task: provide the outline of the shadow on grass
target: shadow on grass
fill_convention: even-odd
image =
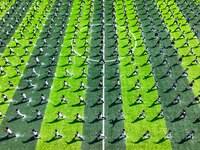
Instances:
[[[112,102],[108,107],[110,108],[117,105],[122,104],[122,102]]]
[[[24,117],[15,117],[10,119],[9,118],[8,122],[12,122],[20,119]]]
[[[136,141],[135,144],[138,144],[147,140],[148,140],[148,138],[144,138],[142,137]]]
[[[139,88],[132,87],[131,89],[127,90],[127,92],[129,92],[139,89]]]
[[[94,144],[103,140],[104,139],[95,139],[92,141],[87,143],[91,145],[92,144]]]
[[[110,142],[108,143],[114,144],[122,140],[123,139],[125,138],[118,138],[120,137],[117,138]]]
[[[77,92],[85,90],[86,89],[81,89],[79,88],[76,90],[72,92]]]
[[[50,124],[51,124],[59,122],[63,120],[65,120],[65,118],[58,118],[60,119],[57,118],[49,122],[46,122]]]
[[[173,118],[175,119],[171,121],[173,123],[181,120],[185,118],[175,117],[177,118]]]
[[[83,141],[81,140],[80,140],[73,138],[72,140],[68,142],[66,141],[67,144],[72,144],[79,141]]]
[[[76,107],[85,106],[85,105],[81,103],[77,103],[70,106],[72,107]]]
[[[152,122],[165,118],[163,117],[159,117],[158,116],[154,117],[151,121]]]
[[[53,137],[52,138],[44,142],[49,143],[50,143],[56,140],[60,139],[62,138]]]
[[[136,123],[136,122],[146,119],[144,118],[139,118],[137,117],[136,119],[132,121],[132,123]]]
[[[133,106],[142,104],[144,103],[140,103],[134,102],[134,103],[129,105],[130,107]]]
[[[36,140],[33,136],[28,139],[22,142],[25,144],[33,141]]]
[[[111,123],[113,128],[114,127],[116,123],[122,120],[125,120],[123,119],[119,119],[115,118],[117,119],[111,119],[110,121],[110,125]]]
[[[15,138],[14,134],[13,136],[8,136],[10,137],[6,136],[0,138],[0,142],[5,141],[10,139]]]
[[[163,137],[157,142],[155,143],[158,144],[159,144],[167,140],[167,138]]]
[[[90,124],[92,124],[100,121],[102,121],[99,119],[96,118],[96,119],[94,119],[93,121],[89,122]],[[103,119],[102,120],[103,120]]]
[[[75,119],[71,122],[67,122],[70,124],[83,123],[85,123],[85,121],[82,121],[80,120]]]
[[[29,123],[30,123],[43,119],[43,117],[39,118],[34,118],[26,122]]]

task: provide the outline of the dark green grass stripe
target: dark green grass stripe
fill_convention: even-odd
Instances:
[[[1,19],[1,21],[0,30],[1,28],[1,33],[2,33],[0,37],[6,45],[4,45],[0,46],[0,53],[3,53],[4,50],[11,39],[12,36],[14,35],[15,31],[18,27],[26,14],[34,1],[35,0],[29,0],[27,1],[22,1],[20,4],[18,1],[19,5],[20,6],[16,6],[16,4],[17,0],[11,7],[14,6],[12,7],[14,7],[16,12],[13,12],[9,17],[5,14],[3,18],[7,21],[6,22],[4,25]],[[9,31],[10,35],[9,37],[6,37],[5,31]],[[18,19],[18,23],[15,23],[14,18]],[[13,30],[12,31],[9,25],[12,25],[13,26]],[[25,11],[22,11],[22,9],[24,6]],[[30,3],[29,4],[27,7],[26,2]],[[12,12],[11,8],[10,8],[9,12]],[[21,13],[21,17],[19,17],[19,13]]]
[[[157,38],[152,38],[153,33],[151,28],[150,21],[146,20],[147,16],[144,6],[141,2],[136,2],[136,6],[138,7],[139,15],[147,41],[147,45],[150,47],[149,52],[152,57],[152,67],[156,67],[155,72],[155,79],[158,81],[159,85],[158,91],[163,101],[162,106],[164,110],[166,124],[168,129],[172,130],[173,139],[171,140],[173,149],[198,149],[199,144],[198,140],[200,135],[198,134],[200,130],[197,123],[193,123],[197,117],[200,111],[198,106],[187,107],[191,100],[194,96],[193,92],[190,90],[182,92],[188,84],[188,79],[184,78],[178,80],[178,85],[176,90],[170,91],[167,89],[171,88],[172,84],[175,80],[175,79],[179,77],[183,70],[182,66],[178,65],[174,66],[172,70],[173,70],[172,77],[161,78],[166,72],[168,67],[174,65],[178,61],[178,57],[169,57],[167,65],[158,66],[163,60],[165,55],[169,56],[174,52],[174,48],[171,47],[171,43],[169,38],[165,38],[168,33],[163,28],[161,21],[162,21],[157,12],[153,4],[153,1],[147,1],[147,7],[149,7],[150,13],[153,18],[152,23],[155,24],[155,29],[161,32],[157,35],[162,38],[160,45],[154,46],[157,41]],[[194,139],[180,144],[176,143],[179,142],[187,135],[190,130],[194,130],[196,134]],[[179,121],[171,122],[175,119],[173,118],[178,117],[183,108],[186,110],[188,117]],[[179,93],[181,96],[181,103],[173,106],[167,107],[167,106]],[[161,47],[166,46],[167,48],[162,56],[156,56],[159,52]]]
[[[187,7],[187,5],[186,1],[182,0],[178,0],[177,2],[176,0],[177,7],[179,7],[181,13],[185,15],[186,16],[184,16],[186,20],[190,18],[190,21],[187,21],[190,26],[190,27],[194,29],[194,33],[195,32],[199,33],[196,35],[198,35],[197,37],[199,40],[200,42],[200,15],[198,14],[199,15],[195,17],[195,14],[198,13],[199,13],[200,9],[197,4],[196,6],[194,2],[191,2],[191,6],[189,7]]]
[[[90,76],[87,80],[87,87],[88,87],[86,91],[86,101],[87,105],[85,106],[84,115],[85,121],[86,121],[83,126],[83,134],[85,138],[85,139],[82,144],[82,149],[84,150],[89,149],[94,150],[98,149],[102,149],[102,141],[98,141],[98,142],[94,140],[99,130],[102,130],[102,121],[95,121],[99,112],[102,111],[102,105],[97,105],[93,107],[92,107],[97,101],[100,95],[102,96],[102,89],[96,90],[95,90],[98,86],[99,80],[102,80],[102,77],[99,77],[99,72],[102,65],[97,65],[97,62],[91,61],[88,67],[88,75]],[[90,47],[90,59],[99,60],[100,58],[101,57],[97,56],[99,54],[100,46],[99,48],[100,42],[100,32],[101,26],[98,24],[101,24],[100,15],[101,1],[97,0],[94,1],[93,19],[92,24],[93,24],[91,36]]]
[[[113,51],[115,47],[114,44],[115,44],[114,35],[116,31],[115,31],[113,23],[112,15],[112,9],[115,9],[112,7],[113,1],[114,0],[106,0],[105,3],[105,42],[105,59],[106,61],[113,60],[112,62],[106,62],[105,67],[105,115],[107,119],[106,118],[105,125],[105,134],[107,138],[105,141],[105,149],[114,150],[119,150],[126,149],[125,139],[119,140],[118,138],[121,133],[121,132],[124,127],[124,120],[123,120],[116,122],[115,118],[116,118],[123,106],[122,104],[117,104],[116,106],[113,102],[121,92],[121,88],[112,88],[115,86],[116,82],[119,77],[112,77],[114,74],[116,68],[119,68],[119,65],[114,62],[116,57],[117,56],[111,56]]]
[[[70,2],[63,1],[63,3],[60,7],[58,13],[58,17],[54,18],[55,22],[52,25],[52,36],[47,39],[48,46],[44,46],[43,48],[47,55],[42,55],[38,57],[44,65],[39,66],[35,66],[34,56],[38,54],[38,48],[42,46],[43,42],[43,38],[42,37],[46,36],[46,31],[49,26],[51,22],[51,18],[53,17],[56,10],[56,6],[58,5],[58,1],[56,1],[53,6],[50,14],[47,21],[40,38],[37,43],[37,45],[33,52],[33,54],[26,69],[21,81],[19,85],[21,88],[17,90],[14,96],[14,100],[18,102],[20,101],[20,92],[27,94],[27,97],[32,99],[30,103],[14,104],[9,106],[8,110],[6,114],[6,118],[4,119],[0,128],[0,132],[4,130],[7,125],[16,133],[20,135],[18,138],[7,139],[3,140],[4,138],[0,140],[2,149],[16,149],[17,146],[19,150],[20,149],[35,149],[36,144],[37,140],[32,140],[30,131],[35,127],[39,132],[42,120],[34,120],[35,116],[35,110],[38,109],[43,113],[44,113],[47,104],[38,105],[40,100],[40,94],[44,94],[48,100],[48,97],[50,92],[50,88],[42,88],[45,78],[49,83],[51,86],[54,77],[47,77],[47,69],[52,68],[54,74],[56,67],[57,62],[58,58],[58,55],[55,56],[55,65],[49,65],[51,61],[49,60],[57,46],[59,52],[60,52],[62,41],[63,43],[63,38],[68,21],[68,19],[63,17],[67,9],[70,11],[71,8],[68,8],[68,3]],[[35,84],[37,88],[23,88],[27,86],[24,80],[25,78],[30,76],[29,68],[34,66],[36,70],[40,75],[39,77],[32,77],[33,84]],[[11,119],[16,116],[14,112],[16,108],[20,109],[22,114],[26,114],[26,118],[15,120],[8,122],[9,119]],[[62,28],[61,23],[67,24],[63,30],[63,36],[59,36],[59,32]],[[60,40],[60,44],[56,45],[58,38]],[[6,134],[1,132],[0,136],[3,137]]]

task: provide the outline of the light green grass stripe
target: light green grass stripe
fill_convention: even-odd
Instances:
[[[13,3],[14,5],[15,0],[10,1],[12,2],[1,1],[0,3],[0,7],[2,10],[2,12],[0,14],[0,19],[2,19],[2,18],[10,8],[12,5]],[[6,5],[8,6],[5,6]]]
[[[126,65],[130,62],[130,57],[126,57],[121,60],[120,67],[120,72],[121,76],[120,76],[122,88],[122,96],[124,103],[124,113],[126,118],[125,123],[125,127],[127,135],[126,143],[127,150],[136,149],[163,149],[167,150],[172,148],[169,140],[158,144],[156,142],[163,138],[166,133],[167,129],[164,120],[162,119],[152,122],[151,121],[157,114],[161,110],[161,106],[159,105],[149,108],[149,107],[158,96],[157,90],[147,93],[148,90],[153,86],[155,82],[153,77],[145,79],[143,78],[151,71],[151,67],[152,66],[148,65],[141,67],[146,62],[148,55],[140,56],[145,48],[144,44],[141,47],[137,46],[134,52],[135,58],[135,64]],[[118,34],[120,38],[118,50],[121,58],[126,55],[130,47],[122,48],[127,44],[128,40],[124,39],[125,35],[124,28],[122,25],[124,22],[124,16],[122,4],[122,1],[117,1],[116,6],[118,28]],[[138,20],[134,19],[136,11],[134,9],[132,1],[126,0],[126,7],[129,24],[130,34],[133,37],[130,33],[134,34],[137,40],[137,44],[140,45],[142,41],[138,39],[140,39],[141,32],[142,31],[138,30],[139,26],[136,22]],[[146,130],[149,130],[152,138],[143,142],[137,144],[135,143],[142,135]],[[142,112],[143,108],[146,111],[147,119],[142,120],[134,123],[132,123],[138,116]],[[128,106],[134,103],[138,96],[138,94],[142,94],[142,99],[144,100],[144,104],[140,105],[132,106]],[[142,88],[137,90],[128,92],[134,85],[134,84],[137,79],[141,80],[139,81]],[[139,66],[139,75],[130,78],[126,78],[134,71],[135,66]],[[136,42],[133,40],[132,44],[133,48]]]
[[[192,47],[197,56],[199,56],[200,54],[200,49],[199,47],[195,47],[199,44],[197,37],[192,38],[194,34],[195,33],[190,32],[191,30],[191,28],[185,19],[177,6],[174,2],[174,0],[171,0],[169,1],[171,5],[170,8],[171,12],[175,13],[174,14],[174,18],[170,17],[171,13],[169,11],[168,13],[169,9],[166,4],[166,3],[159,0],[154,0],[158,3],[157,4],[158,9],[160,5],[160,10],[162,10],[161,15],[162,13],[162,17],[165,22],[166,25],[169,31],[170,29],[172,32],[171,31],[170,35],[172,39],[174,38],[175,40],[176,38],[174,47],[177,48],[178,48],[179,56],[181,57],[182,55],[186,56],[189,52]],[[195,56],[193,54],[192,56],[184,57],[182,63],[183,61],[182,65],[184,69],[189,68],[188,75],[189,73],[188,79],[190,82],[198,77],[199,77],[199,72],[196,70],[200,70],[200,64],[194,65],[190,65],[190,64],[195,58]],[[194,86],[193,87],[193,91],[195,95],[198,95],[199,94],[199,90],[200,80],[195,80]],[[179,30],[178,30],[175,32],[174,33],[173,30],[177,28],[177,26],[176,24],[172,25],[172,24],[175,19],[176,18],[182,18],[177,21],[180,23],[181,27],[181,31]],[[189,41],[189,46],[181,47],[185,42],[188,37]],[[177,39],[177,37],[179,37],[184,30],[185,34],[185,38],[183,38]]]
[[[84,105],[79,106],[79,105],[75,106],[80,102],[78,96],[81,95],[85,100],[85,91],[79,91],[75,92],[79,87],[82,80],[86,86],[86,78],[79,78],[82,72],[83,67],[87,68],[87,66],[81,66],[83,59],[78,56],[71,56],[71,58],[75,64],[73,65],[66,65],[67,57],[70,53],[71,39],[73,36],[74,25],[77,24],[78,13],[77,13],[80,9],[80,0],[74,2],[71,13],[70,18],[64,39],[56,72],[56,77],[54,77],[53,86],[50,95],[49,100],[52,102],[48,104],[45,112],[45,116],[40,132],[42,139],[38,140],[37,147],[38,150],[42,150],[60,149],[58,150],[65,149],[76,150],[81,148],[81,142],[72,142],[70,145],[69,143],[73,138],[77,130],[82,135],[82,124],[73,122],[75,118],[76,113],[78,113],[82,116],[84,116]],[[83,5],[82,11],[82,15],[80,18],[80,23],[78,24],[80,31],[78,34],[78,38],[75,40],[77,44],[74,48],[78,53],[82,54],[84,49],[80,47],[85,43],[82,39],[86,36],[85,32],[87,28],[86,27],[88,23],[89,19],[87,15],[85,15],[89,13],[89,5],[90,1],[86,1]],[[53,133],[55,129],[58,129],[59,131],[64,137],[63,139],[57,140],[50,143],[45,142],[53,137],[54,135]],[[53,124],[48,123],[55,119],[57,117],[56,112],[60,111],[68,118],[56,123],[51,123]],[[54,107],[61,101],[61,95],[65,95],[69,102],[68,104],[64,104],[57,107]],[[65,79],[72,88],[68,89],[58,91],[62,86]],[[68,68],[70,72],[75,75],[72,77],[66,77],[64,72],[65,68]]]
[[[26,64],[28,62],[31,55],[31,54],[24,56],[24,51],[22,47],[14,47],[13,50],[19,55],[17,56],[8,56],[9,54],[9,48],[6,48],[3,54],[0,59],[0,66],[2,66],[4,65],[4,61],[3,56],[7,56],[8,60],[14,65],[12,66],[7,66],[3,69],[8,73],[6,75],[2,76],[0,76],[0,102],[4,101],[3,100],[1,96],[3,93],[8,96],[9,100],[11,100],[16,90],[20,80],[22,76],[22,74],[18,76],[16,76],[16,74],[15,67],[18,66],[20,70],[21,73],[23,73],[26,67]],[[24,31],[24,35],[27,37],[25,38],[17,40],[23,45],[23,47],[29,46],[28,49],[30,54],[32,52],[35,46],[36,45],[34,45],[39,37],[40,33],[41,30],[46,20],[46,17],[42,17],[42,13],[44,12],[45,7],[49,5],[50,4],[46,1],[42,3],[44,4],[39,6],[41,6],[41,7],[38,11],[35,16],[36,19],[34,19],[32,20],[30,25],[27,26],[27,30]],[[29,42],[29,38],[32,37],[32,33],[35,28],[35,24],[38,24],[39,31],[37,32],[35,37],[32,40],[34,44],[28,44]],[[7,104],[1,103],[0,108],[0,112],[1,110],[3,114],[5,114],[9,105],[10,104]],[[19,32],[22,27],[20,26],[16,31],[16,32],[13,37],[18,38],[16,39],[20,38]],[[12,81],[15,87],[16,88],[12,89],[9,90],[8,80]],[[31,7],[28,13],[26,14],[29,14],[33,9],[33,8],[38,1],[39,3],[39,0],[36,0]],[[23,56],[23,58],[25,62],[25,64],[21,65],[20,64],[20,57],[18,56]],[[26,23],[27,18],[29,18],[29,15],[26,15],[21,24]],[[7,45],[11,47],[12,47],[16,44],[12,41]],[[44,13],[47,17],[48,12],[49,14],[50,8],[49,11],[48,11]],[[38,20],[40,17],[42,23],[40,24]],[[2,121],[2,119],[1,118],[0,121],[0,125]]]

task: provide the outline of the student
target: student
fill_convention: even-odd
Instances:
[[[85,76],[83,75],[87,76],[86,69],[84,68],[83,67],[81,77]]]
[[[8,97],[4,94],[2,94],[2,97],[4,101],[4,103],[8,102]]]
[[[6,73],[3,67],[1,65],[0,67],[0,74],[3,75],[4,74],[5,76]]]
[[[183,118],[187,117],[187,115],[185,109],[183,109],[178,118],[181,119],[185,119]]]
[[[22,98],[21,100],[22,104],[24,102],[28,102],[29,100],[26,95],[25,93],[22,93],[20,94]]]
[[[152,136],[149,135],[149,131],[148,130],[143,134],[142,138],[146,138],[148,139]]]
[[[98,88],[103,88],[103,83],[101,79],[99,82]]]
[[[44,94],[41,94],[40,99],[40,104],[44,104],[44,103],[48,102],[46,99]]]
[[[119,110],[119,113],[117,117],[116,116],[116,120],[125,120],[125,119],[124,115],[123,110]]]
[[[75,63],[71,60],[70,56],[68,56],[68,64],[71,64],[69,63],[73,64]]]
[[[36,111],[36,119],[40,119],[43,118],[42,114],[41,113],[37,108]]]
[[[6,58],[8,57],[3,57],[5,62],[4,66],[7,65],[11,65],[12,67],[12,63],[10,63],[8,59]]]
[[[138,88],[136,87],[141,88],[140,84],[139,86],[139,80],[137,79],[135,84],[134,87],[134,88]]]
[[[104,117],[101,111],[100,111],[97,118],[99,120],[103,120],[107,118],[105,117]]]
[[[198,60],[198,56],[194,57],[196,58],[190,63],[192,64],[197,63],[195,64],[199,64]]]
[[[8,83],[10,88],[14,87],[13,83],[9,80]]]
[[[126,137],[125,129],[124,128],[121,132],[120,137],[119,135],[119,139],[127,138]]]
[[[68,76],[68,75],[73,76],[72,72],[71,74],[70,72],[67,67],[66,69],[65,67],[65,75]]]
[[[131,76],[135,74],[138,75],[138,66],[136,66],[134,70],[131,75]]]
[[[39,74],[37,74],[35,69],[33,68],[31,68],[31,76],[34,77],[32,76],[37,76]]]
[[[16,134],[14,133],[13,132],[9,127],[6,127],[5,132],[7,133],[6,137],[8,138],[12,137],[16,137]]]
[[[165,136],[166,138],[171,139],[172,138],[172,134],[171,130],[168,130],[168,131]]]
[[[80,100],[79,104],[84,103],[82,104],[86,105],[86,103],[82,96],[79,95],[79,100]]]
[[[118,78],[114,86],[114,88],[119,88],[120,86],[120,80]]]
[[[138,119],[142,118],[141,117],[145,119],[146,118],[145,111],[146,110],[141,110],[143,111],[139,114]]]
[[[43,86],[43,88],[49,87],[49,84],[47,80],[45,79]]]
[[[75,120],[84,122],[84,120],[78,112],[76,115],[76,119]]]
[[[191,130],[184,139],[185,140],[189,140],[194,138],[194,133],[196,133],[192,130]]]
[[[164,117],[163,109],[158,113],[157,117]]]
[[[171,89],[174,90],[176,89],[178,82],[177,78],[173,83]]]
[[[33,138],[38,139],[42,138],[41,137],[38,133],[36,129],[32,129],[32,132]]]
[[[78,131],[77,131],[74,137],[74,139],[78,138],[79,139],[82,141],[85,139],[81,136],[80,135]]]
[[[62,102],[67,103],[69,102],[65,97],[65,95],[63,95],[62,94],[60,103],[64,103]]]
[[[156,83],[152,86],[151,90],[155,89],[153,88],[158,89],[158,81],[156,81]]]
[[[83,82],[81,80],[79,89],[86,89],[86,88]]]
[[[143,95],[139,94],[137,99],[136,99],[135,103],[140,102],[140,103],[144,103],[143,99],[142,101],[142,96]]]
[[[94,139],[97,140],[102,140],[106,138],[101,130],[100,129],[99,133],[98,133],[96,138]]]
[[[25,116],[25,115],[21,113],[19,109],[16,109],[16,118],[26,117]]]
[[[162,103],[161,96],[157,96],[159,97],[152,103],[155,104],[158,102],[160,105]]]
[[[54,138],[62,138],[63,136],[59,133],[57,129],[54,131],[54,136],[55,134]]]
[[[71,85],[70,87],[65,79],[63,82],[63,87],[61,88],[66,88],[64,87],[68,88],[71,88]]]

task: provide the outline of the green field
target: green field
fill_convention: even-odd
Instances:
[[[200,32],[199,0],[164,0],[67,0],[26,0],[1,0],[0,5],[0,31],[0,96],[0,150],[46,150],[61,149],[74,150],[80,149],[87,150],[133,150],[148,150],[152,149],[159,150],[197,150],[199,146],[200,133],[199,124],[200,120],[199,97],[200,77],[199,68]],[[40,112],[43,117],[37,117],[36,111]],[[76,118],[77,113],[81,115],[82,120]],[[6,131],[7,126],[12,132]],[[75,136],[78,131],[80,137]],[[16,109],[20,110],[17,115]],[[150,133],[145,135],[146,131]]]

